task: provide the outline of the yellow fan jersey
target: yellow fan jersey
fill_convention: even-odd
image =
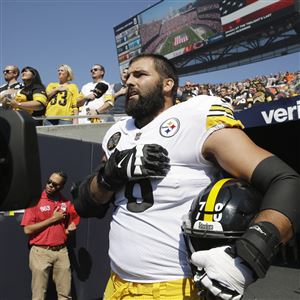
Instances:
[[[77,100],[79,96],[78,86],[72,83],[67,85],[67,90],[63,91],[57,93],[50,99],[46,109],[46,116],[65,116],[74,115],[74,111],[77,107]],[[46,90],[47,94],[61,85],[58,83],[51,83],[47,86]]]
[[[28,88],[25,87],[17,92],[15,99],[17,102],[36,101],[40,102],[45,108],[47,104],[47,98],[46,93],[44,87],[43,87],[39,85],[33,85],[32,87]],[[44,114],[45,109],[38,111],[33,111],[27,110],[28,113],[32,114],[32,116],[40,116]]]

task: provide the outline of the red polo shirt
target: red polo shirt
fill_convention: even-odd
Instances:
[[[78,226],[80,219],[73,206],[70,201],[59,194],[60,197],[58,201],[56,201],[49,199],[45,191],[43,191],[40,199],[37,205],[33,207],[26,209],[22,219],[21,225],[24,226],[34,224],[48,219],[52,216],[56,206],[65,211],[67,215],[65,219],[58,222],[49,226],[40,232],[30,235],[29,240],[29,245],[41,245],[54,246],[61,245],[66,243],[67,237],[65,230],[72,221]]]

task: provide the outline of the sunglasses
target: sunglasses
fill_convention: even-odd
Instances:
[[[185,85],[185,87],[192,87],[192,85]]]
[[[33,75],[33,72],[31,70],[27,69],[23,69],[21,72],[21,74],[28,72],[31,72]]]
[[[57,189],[57,188],[61,185],[57,183],[49,179],[48,179],[47,183],[48,185],[52,184],[53,187]]]
[[[93,68],[89,71],[92,72],[94,71],[95,72],[102,69],[99,68]]]
[[[3,74],[12,73],[14,71],[12,70],[3,70]]]

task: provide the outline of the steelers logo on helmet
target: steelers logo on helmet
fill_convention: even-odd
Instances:
[[[215,247],[231,244],[245,232],[254,216],[258,211],[262,198],[258,191],[244,181],[232,178],[225,178],[212,183],[200,193],[198,197],[193,202],[190,211],[184,218],[182,226],[187,247],[191,254],[195,251],[206,250]]]

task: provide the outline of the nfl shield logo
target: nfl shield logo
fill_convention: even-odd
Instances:
[[[167,120],[160,126],[160,134],[164,137],[171,137],[175,135],[178,131],[180,127],[180,123],[178,119],[176,118],[171,118]]]

